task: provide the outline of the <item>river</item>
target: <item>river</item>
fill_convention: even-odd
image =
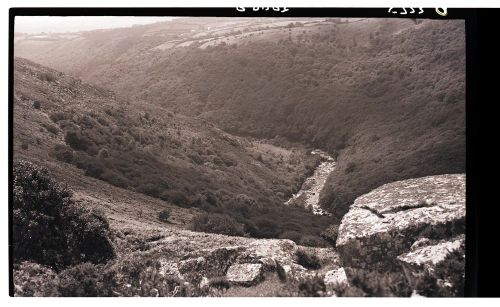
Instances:
[[[321,162],[312,175],[305,180],[298,192],[285,202],[286,205],[291,205],[302,206],[306,208],[310,208],[315,215],[331,215],[330,213],[322,209],[319,204],[319,195],[325,184],[328,175],[335,169],[336,163],[334,159],[327,153],[318,149],[311,151],[311,155],[317,155],[321,158]]]

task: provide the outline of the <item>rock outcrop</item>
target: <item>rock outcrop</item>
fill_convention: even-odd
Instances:
[[[422,292],[425,287],[421,280],[442,280],[443,287],[439,286],[436,289],[449,287],[446,291],[430,290],[425,293],[431,296],[461,292],[451,288],[458,286],[457,282],[450,286],[445,280],[459,280],[464,276],[436,276],[431,273],[431,267],[437,265],[446,268],[446,262],[463,260],[464,251],[457,253],[459,260],[451,260],[446,256],[452,251],[457,251],[461,245],[455,238],[465,233],[465,175],[454,174],[425,177],[400,181],[384,185],[356,199],[349,211],[343,218],[339,230],[336,246],[348,276],[358,282],[358,286],[370,295],[410,295],[413,289]],[[456,270],[441,270],[444,275],[448,273],[456,275]]]
[[[304,278],[309,278],[317,275],[322,276],[329,269],[338,268],[338,256],[332,248],[303,248],[318,256],[325,265],[324,270],[309,270],[298,264],[296,254],[298,247],[293,241],[285,239],[262,239],[258,240],[252,240],[245,245],[226,246],[210,249],[204,249],[196,250],[184,256],[178,262],[170,259],[160,259],[159,273],[164,276],[170,276],[203,288],[209,287],[212,281],[225,280],[230,286],[245,287],[255,286],[266,279],[269,274],[276,274],[283,281],[294,283]]]

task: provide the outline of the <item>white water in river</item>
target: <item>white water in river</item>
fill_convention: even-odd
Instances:
[[[332,215],[319,206],[319,195],[325,184],[327,178],[331,171],[333,171],[336,165],[335,160],[325,152],[317,149],[311,152],[311,154],[320,156],[321,162],[314,172],[313,175],[307,178],[302,185],[300,190],[284,203],[287,205],[293,205],[302,206],[306,208],[311,208],[312,212],[317,215]]]

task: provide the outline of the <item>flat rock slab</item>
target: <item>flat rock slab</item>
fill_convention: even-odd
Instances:
[[[230,267],[227,272],[226,277],[227,281],[234,285],[247,286],[252,286],[256,284],[262,280],[263,274],[263,268],[262,264],[256,263],[244,263],[242,264],[235,264]]]
[[[449,174],[447,175],[431,176],[394,182],[382,186],[356,199],[349,211],[343,218],[340,226],[336,246],[341,256],[344,266],[385,270],[395,270],[396,257],[409,250],[413,243],[418,239],[424,237],[432,239],[447,239],[465,233],[465,174]]]
[[[449,241],[444,241],[431,245],[414,248],[413,250],[400,256],[397,258],[402,265],[407,279],[410,285],[418,294],[422,294],[426,296],[462,296],[464,289],[465,257],[465,241],[463,235]]]
[[[313,272],[309,272],[307,269],[300,265],[292,262],[290,262],[286,264],[279,263],[277,272],[280,278],[285,281],[291,281],[296,280],[296,281],[309,276]]]
[[[459,250],[464,243],[464,239],[462,235],[461,237],[451,241],[440,242],[440,243],[433,245],[420,247],[409,252],[405,254],[398,256],[398,260],[405,264],[423,268],[423,269],[430,270],[444,261],[448,255],[454,251]]]
[[[179,272],[185,277],[191,276],[191,279],[199,275],[209,277],[223,276],[232,263],[234,263],[240,252],[241,252],[245,249],[240,246],[230,246],[228,247],[222,247],[213,249],[199,250],[191,254],[188,259],[180,261],[178,267]]]
[[[325,285],[328,291],[340,291],[350,286],[349,285],[349,284],[347,276],[345,271],[344,268],[337,268],[339,269],[329,271],[325,273],[324,280]]]
[[[265,270],[275,270],[278,263],[289,263],[293,261],[297,249],[297,245],[293,241],[285,239],[261,239],[250,243],[246,246],[244,251],[241,252],[237,259],[239,263],[260,263],[264,265]]]

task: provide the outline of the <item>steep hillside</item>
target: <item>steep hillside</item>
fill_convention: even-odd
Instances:
[[[304,244],[319,245],[325,244],[319,237],[320,232],[331,222],[331,218],[315,216],[305,209],[285,207],[282,203],[300,187],[301,183],[319,162],[317,157],[307,154],[310,149],[275,139],[274,144],[230,135],[202,120],[174,114],[160,107],[122,98],[109,91],[83,83],[79,80],[20,58],[15,59],[14,127],[14,158],[29,160],[48,167],[54,172],[59,180],[67,182],[75,191],[77,201],[104,208],[112,219],[134,225],[139,223],[158,224],[158,215],[162,207],[170,209],[171,221],[182,228],[191,227],[202,230],[242,236],[265,237],[289,237]],[[208,224],[223,220],[225,224],[215,229]],[[104,185],[103,181],[114,186]],[[283,147],[275,146],[279,142]]]
[[[330,176],[321,196],[322,205],[340,219],[356,197],[384,183],[407,178],[444,173],[459,173],[465,171],[465,48],[464,25],[463,21],[447,21],[392,19],[367,19],[344,23],[336,19],[314,20],[283,20],[282,25],[275,19],[256,19],[241,30],[228,19],[213,19],[213,23],[204,25],[209,19],[190,18],[154,25],[117,30],[87,32],[66,40],[41,38],[40,48],[31,48],[36,40],[28,38],[16,44],[16,53],[74,74],[128,96],[142,99],[175,112],[207,119],[228,132],[265,138],[285,137],[290,140],[314,145],[338,156],[338,167]],[[249,19],[234,19],[234,23],[246,24]]]

